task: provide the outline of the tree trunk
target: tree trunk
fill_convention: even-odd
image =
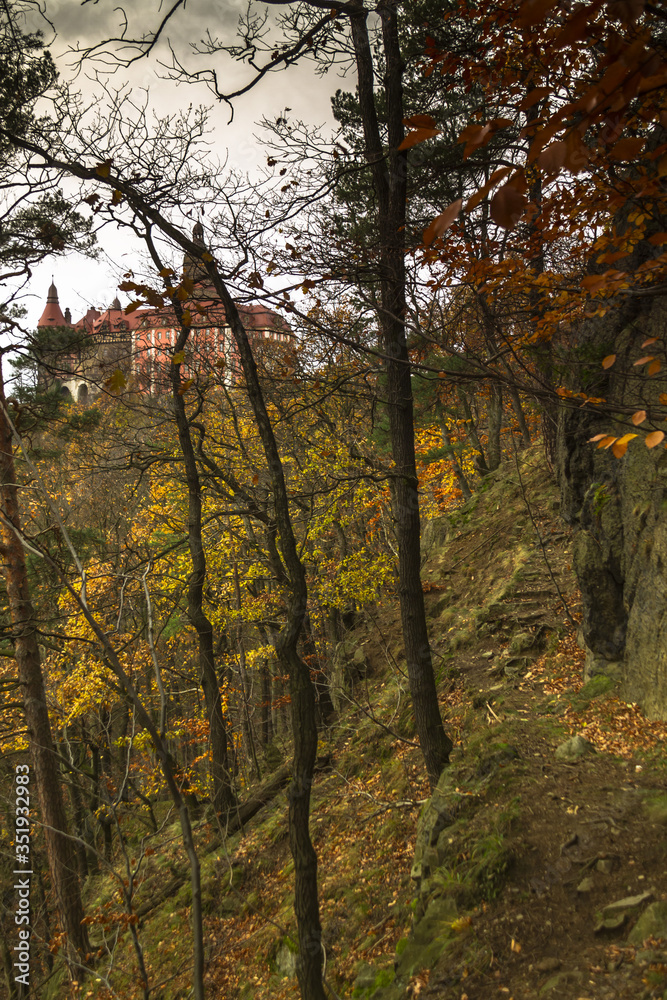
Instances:
[[[436,403],[436,410],[441,431],[442,438],[445,445],[451,452],[450,458],[459,487],[466,501],[472,498],[472,492],[469,485],[462,468],[453,450],[451,439],[443,411],[439,403]]]
[[[525,448],[529,447],[531,443],[531,439],[523,408],[519,394],[516,388],[513,385],[510,389],[510,396],[520,432],[521,432],[521,447]]]
[[[197,633],[201,681],[210,729],[209,737],[212,761],[213,803],[217,815],[224,825],[235,802],[228,760],[228,740],[219,685],[215,669],[213,628],[203,609],[203,591],[206,578],[206,560],[202,540],[202,516],[201,485],[181,387],[180,364],[172,364],[170,372],[173,406],[184,463],[188,490],[188,540],[192,565],[192,571],[188,585],[188,615]],[[181,323],[181,330],[175,346],[175,353],[182,352],[187,342],[190,328]],[[182,321],[182,303],[174,297],[174,306],[178,319]]]
[[[476,452],[474,463],[479,474],[483,476],[487,474],[489,470],[484,451],[478,434],[476,425],[467,395],[459,388],[458,395],[463,407],[466,419],[466,432]]]
[[[501,459],[501,451],[500,436],[502,424],[503,406],[503,397],[501,384],[493,382],[490,388],[490,398],[487,405],[488,444],[487,449],[489,471],[493,471],[499,467]]]
[[[294,749],[293,777],[288,791],[290,844],[295,867],[295,904],[299,943],[297,973],[302,1000],[326,1000],[322,976],[322,950],[317,878],[317,857],[309,833],[310,798],[317,748],[317,730],[315,694],[308,667],[298,652],[298,644],[307,611],[307,586],[304,568],[299,556],[291,519],[282,463],[247,335],[237,307],[213,264],[209,261],[206,266],[223,306],[237,346],[247,391],[266,458],[283,561],[288,578],[287,591],[287,619],[278,636],[275,645],[279,662],[289,671]]]
[[[37,794],[51,878],[62,929],[66,932],[68,959],[73,966],[85,962],[89,947],[80,892],[76,857],[68,832],[68,824],[62,797],[60,775],[51,732],[42,673],[34,609],[31,603],[26,565],[22,543],[11,427],[7,419],[4,386],[0,369],[0,491],[2,503],[2,526],[1,530],[3,565],[15,646],[15,655],[29,738],[32,764],[31,785]],[[81,971],[77,970],[76,978],[81,978]]]
[[[419,500],[414,443],[413,404],[410,363],[405,332],[405,284],[404,245],[407,168],[407,152],[397,150],[403,139],[402,59],[399,46],[395,1],[388,0],[377,7],[381,17],[385,66],[385,99],[388,121],[388,158],[386,162],[377,118],[374,93],[374,69],[366,22],[368,11],[356,1],[350,17],[357,69],[359,101],[364,133],[366,157],[370,166],[378,205],[378,226],[380,241],[380,303],[379,320],[383,350],[386,358],[387,400],[394,467],[394,515],[399,553],[399,591],[403,634],[409,681],[417,730],[431,788],[435,787],[441,772],[449,760],[452,744],[443,727],[438,701],[427,629],[420,571],[420,529]]]

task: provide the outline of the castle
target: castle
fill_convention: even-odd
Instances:
[[[38,378],[41,386],[57,389],[66,398],[85,404],[106,391],[116,394],[122,389],[153,395],[168,391],[174,346],[180,331],[173,307],[155,308],[142,306],[126,314],[117,296],[106,310],[90,309],[74,323],[69,309],[61,310],[56,286],[53,281],[48,291],[46,305],[38,324],[39,337]],[[222,307],[200,273],[200,266],[185,256],[184,271],[194,282],[193,300],[197,303],[191,311],[191,331],[180,371],[184,380],[197,380],[215,373],[216,381],[229,386],[238,381],[239,371],[237,349]],[[290,346],[294,341],[294,336],[285,320],[273,311],[261,305],[240,305],[239,310],[254,351],[262,354],[265,344]],[[192,237],[203,244],[203,228],[198,223]]]

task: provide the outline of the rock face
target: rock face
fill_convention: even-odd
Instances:
[[[563,518],[575,528],[574,564],[581,588],[583,603],[583,634],[587,650],[586,678],[602,672],[621,680],[625,698],[638,702],[651,717],[667,718],[667,454],[662,444],[652,450],[646,449],[641,432],[621,459],[589,442],[590,437],[603,432],[620,436],[634,429],[627,418],[621,425],[577,406],[560,412],[555,462],[561,486]],[[655,306],[644,313],[637,308],[618,317],[617,330],[591,325],[580,332],[579,352],[588,358],[589,368],[598,373],[603,355],[616,353],[616,361],[610,372],[599,376],[585,387],[588,393],[614,401],[626,415],[643,408],[656,416],[648,429],[657,429],[665,410],[658,397],[666,388],[663,376],[647,379],[636,374],[644,369],[633,367],[645,338],[664,335],[667,313]]]

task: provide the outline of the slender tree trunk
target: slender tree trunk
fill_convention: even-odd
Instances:
[[[317,857],[309,833],[310,798],[317,748],[317,728],[315,694],[308,667],[299,654],[298,644],[307,611],[307,586],[304,568],[299,556],[292,525],[282,463],[259,380],[256,364],[238,309],[213,264],[209,261],[207,265],[208,272],[222,303],[237,346],[247,391],[266,458],[283,561],[288,578],[287,619],[276,640],[275,646],[279,662],[289,671],[294,749],[293,778],[288,789],[290,845],[295,867],[295,909],[299,942],[297,973],[302,1000],[327,1000],[322,977],[322,949],[317,878]]]
[[[521,433],[521,447],[526,448],[530,446],[531,442],[531,438],[520,397],[516,388],[512,386],[509,391],[518,426]]]
[[[1,530],[3,565],[15,646],[15,655],[29,738],[32,767],[30,788],[36,791],[39,808],[39,819],[43,827],[50,873],[61,925],[67,936],[67,954],[71,964],[85,963],[89,947],[82,905],[75,852],[68,834],[68,824],[62,796],[60,775],[51,732],[42,673],[34,609],[31,603],[26,563],[22,543],[11,425],[8,421],[2,374],[0,369],[0,493],[2,504],[2,525]],[[31,810],[32,815],[37,822],[36,811]]]
[[[450,458],[454,471],[455,476],[465,500],[469,500],[472,496],[472,492],[469,485],[462,468],[454,451],[449,432],[442,408],[439,403],[436,403],[436,410],[441,431],[442,438],[445,445],[451,452]]]
[[[404,68],[399,46],[395,0],[385,0],[378,7],[382,22],[386,105],[388,120],[388,159],[386,163],[376,111],[374,92],[374,68],[366,21],[369,12],[355,0],[350,18],[358,77],[359,102],[364,132],[366,158],[370,167],[377,199],[381,273],[379,322],[386,361],[387,398],[394,467],[394,515],[399,553],[399,591],[403,634],[408,674],[417,730],[430,784],[434,788],[443,769],[448,762],[452,744],[443,727],[438,701],[427,629],[420,570],[420,529],[419,500],[414,443],[413,403],[410,364],[405,331],[405,291],[404,236],[406,219],[407,175],[407,152],[397,150],[404,136],[402,82]]]
[[[213,628],[203,609],[203,592],[206,579],[206,560],[202,540],[202,509],[200,480],[181,387],[180,364],[172,364],[170,372],[174,412],[185,469],[188,492],[188,540],[192,565],[192,571],[188,585],[188,614],[197,634],[201,683],[210,727],[211,769],[214,808],[223,825],[235,803],[228,759],[228,740],[219,685],[215,668]],[[187,342],[190,328],[181,323],[181,330],[175,346],[175,353],[182,352]],[[178,319],[182,321],[182,305],[178,299],[173,300]]]
[[[488,443],[487,450],[489,471],[493,471],[499,467],[501,459],[501,448],[500,439],[503,411],[503,395],[501,385],[495,382],[490,386],[490,396],[487,406]]]
[[[249,707],[250,685],[246,667],[246,658],[243,637],[243,628],[240,615],[237,630],[237,647],[242,699],[242,714],[247,756],[252,761],[256,779],[262,778],[256,752],[254,735]],[[241,594],[237,563],[234,561],[233,572],[236,610],[241,613],[242,607]]]
[[[476,452],[474,463],[480,475],[485,476],[489,471],[484,451],[477,430],[476,422],[471,409],[469,399],[462,389],[458,389],[458,395],[463,407],[466,419],[466,432]]]

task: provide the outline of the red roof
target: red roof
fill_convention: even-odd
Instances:
[[[62,312],[59,305],[57,289],[53,281],[48,291],[46,307],[37,325],[39,327],[45,327],[64,326],[68,325]]]

